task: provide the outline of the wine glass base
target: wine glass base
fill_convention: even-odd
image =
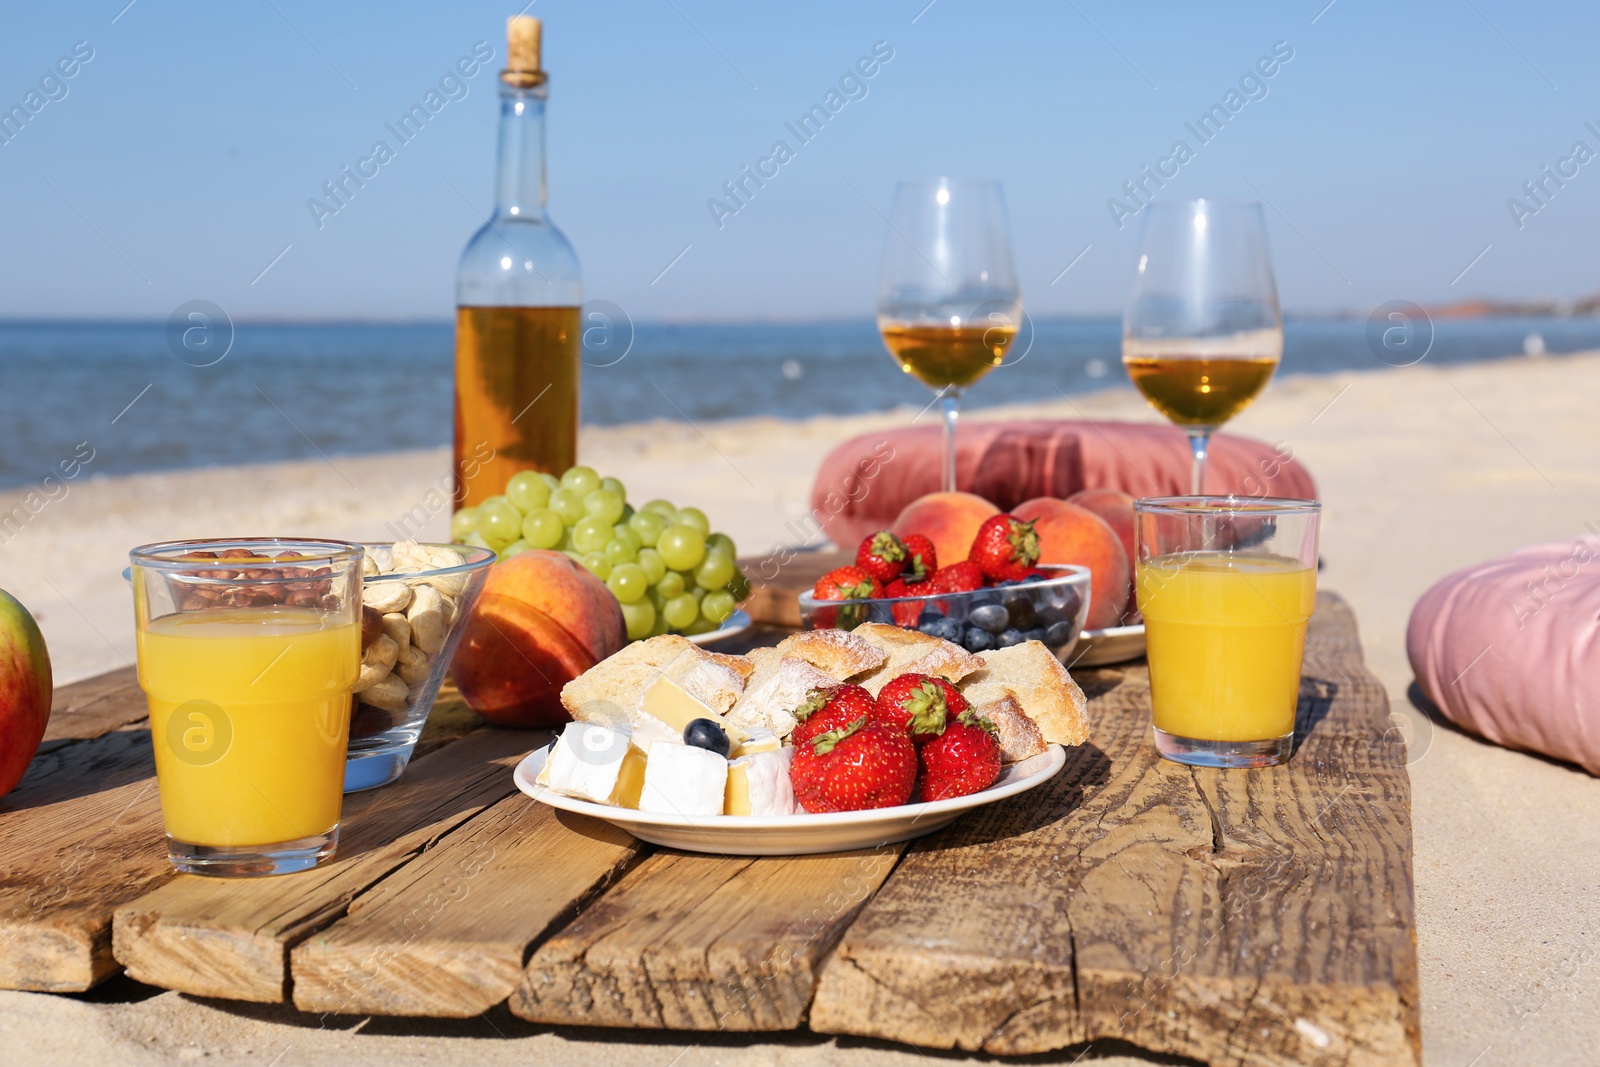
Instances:
[[[1293,732],[1273,739],[1244,741],[1221,741],[1187,738],[1152,727],[1156,748],[1163,758],[1188,765],[1219,768],[1244,768],[1272,766],[1286,762],[1293,751]]]
[[[337,824],[326,833],[277,844],[242,846],[209,846],[183,842],[167,835],[170,863],[181,873],[222,877],[245,877],[287,874],[311,869],[332,858],[337,848],[339,829]]]

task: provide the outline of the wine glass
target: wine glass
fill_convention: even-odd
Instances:
[[[1191,493],[1203,494],[1208,443],[1211,433],[1247,406],[1266,385],[1278,365],[1282,350],[1282,324],[1261,204],[1199,199],[1147,205],[1140,244],[1136,278],[1124,319],[1123,362],[1134,384],[1152,406],[1188,433],[1193,455]]]
[[[935,391],[944,415],[943,489],[955,490],[955,432],[962,393],[1001,362],[1017,333],[1022,314],[1021,295],[1013,264],[1001,184],[995,181],[969,181],[939,178],[900,182],[895,190],[877,300],[878,327],[889,351],[903,371],[914,376]]]

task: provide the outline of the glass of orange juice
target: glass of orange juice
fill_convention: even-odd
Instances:
[[[1320,503],[1303,500],[1191,496],[1137,500],[1136,594],[1145,622],[1155,743],[1162,756],[1182,763],[1216,767],[1262,767],[1283,762],[1292,753],[1306,626],[1314,608]]]
[[[158,783],[171,863],[186,873],[237,876],[284,873],[311,868],[333,855],[337,843],[353,685],[360,669],[361,546],[339,541],[248,538],[227,540],[172,542],[143,546],[131,552],[139,681],[147,697]]]

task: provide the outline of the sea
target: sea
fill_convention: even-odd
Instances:
[[[93,453],[73,474],[88,477],[434,447],[451,440],[453,325],[441,323],[223,323],[201,318],[198,332],[181,322],[0,321],[0,489],[32,485]],[[602,310],[587,324],[581,405],[586,424],[613,425],[663,420],[704,422],[759,415],[799,418],[924,406],[933,394],[895,367],[870,321],[726,324],[628,323],[607,318]],[[1417,362],[1449,364],[1600,349],[1600,319],[1585,317],[1489,318],[1432,322],[1404,313],[1399,318],[1289,319],[1281,374],[1327,374]],[[1025,325],[1007,363],[974,385],[963,403],[968,410],[1129,385],[1120,365],[1120,320],[1108,317],[1039,320]]]

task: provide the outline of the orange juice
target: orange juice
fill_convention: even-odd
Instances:
[[[1141,561],[1136,572],[1137,603],[1145,618],[1155,728],[1178,737],[1207,741],[1265,741],[1293,733],[1306,627],[1315,602],[1316,570],[1292,558],[1192,551]]]
[[[267,607],[181,612],[152,620],[137,634],[139,680],[147,696],[164,819],[169,837],[190,844],[221,847],[277,844],[330,832],[340,818],[351,696],[361,657],[359,625],[308,608],[273,606]]]

